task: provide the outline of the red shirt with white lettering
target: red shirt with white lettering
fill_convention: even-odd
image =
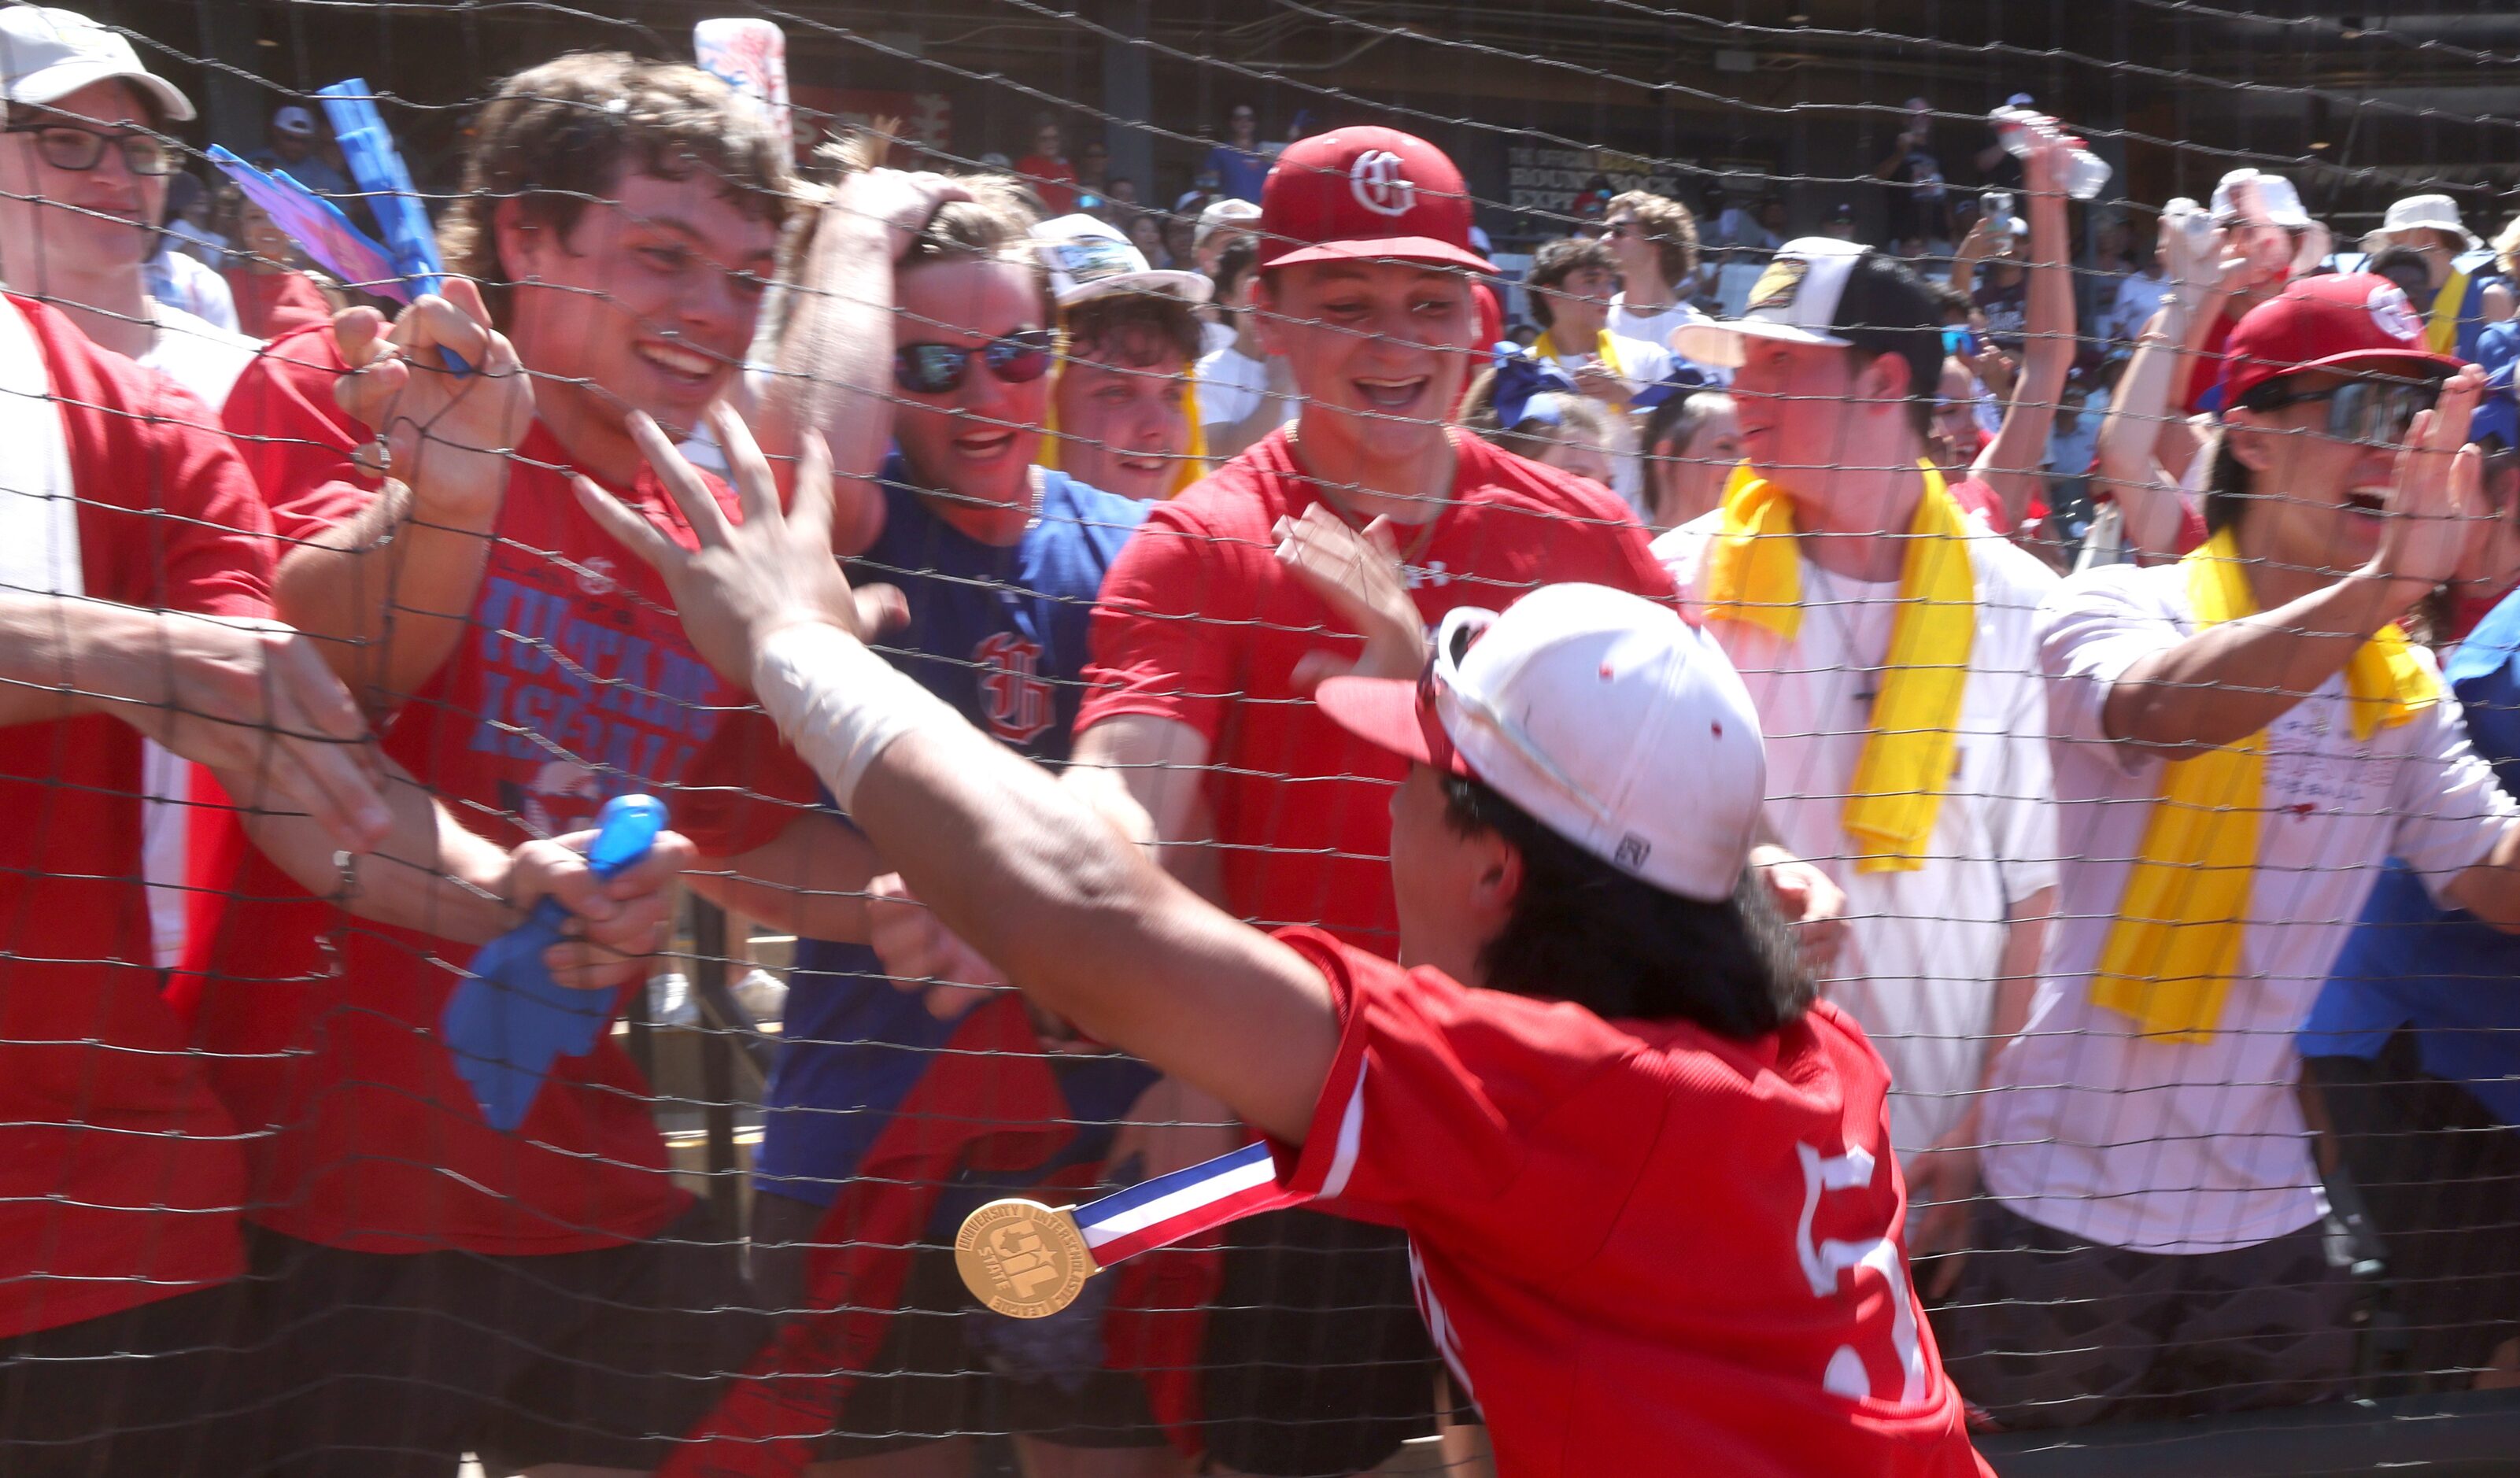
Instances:
[[[554,1253],[611,1245],[654,1233],[691,1201],[670,1180],[646,1083],[608,1032],[587,1056],[561,1059],[517,1134],[489,1127],[434,1032],[450,992],[478,945],[354,921],[257,856],[248,857],[212,956],[200,1022],[220,1091],[245,1125],[272,1130],[252,1142],[253,1221],[292,1236],[361,1251],[415,1252],[455,1246],[489,1254]],[[443,799],[465,826],[502,846],[589,827],[605,798],[633,790],[661,794],[682,829],[692,830],[678,785],[755,785],[772,733],[742,694],[720,680],[689,647],[658,575],[585,515],[568,488],[565,451],[538,422],[518,449],[470,626],[445,665],[382,727],[383,749]],[[343,368],[327,330],[287,336],[241,378],[226,406],[226,424],[257,474],[283,540],[308,538],[360,512],[375,494],[347,458],[370,435],[336,407],[331,388]],[[635,487],[612,490],[688,545],[691,535],[660,485],[645,470]],[[706,849],[732,851],[769,839],[785,813],[752,807],[766,833],[748,838],[694,836]]]
[[[1407,762],[1347,734],[1293,690],[1290,674],[1306,653],[1328,649],[1354,656],[1362,640],[1274,557],[1276,520],[1300,516],[1319,497],[1295,467],[1283,427],[1175,499],[1154,507],[1105,577],[1092,629],[1092,661],[1077,733],[1118,714],[1144,714],[1187,724],[1207,739],[1214,768],[1206,778],[1230,911],[1264,926],[1314,923],[1355,944],[1394,951],[1396,920],[1387,872],[1390,789],[1407,775]],[[1400,532],[1414,600],[1430,629],[1454,606],[1502,608],[1542,583],[1590,582],[1673,601],[1673,585],[1625,504],[1598,486],[1456,433],[1458,471],[1452,500],[1431,526]]]
[[[1988,1472],[1965,1437],[1963,1404],[1944,1372],[1907,1274],[1901,1238],[1907,1200],[1887,1130],[1887,1070],[1853,1019],[1823,1002],[1784,1031],[1732,1043],[1684,1021],[1606,1021],[1581,1007],[1464,987],[1430,969],[1409,970],[1308,929],[1282,932],[1328,980],[1342,1023],[1341,1043],[1303,1146],[1277,1151],[1284,1185],[1408,1231],[1420,1311],[1439,1350],[1489,1424],[1500,1471],[1544,1478],[1627,1472],[1968,1478]]]
[[[5,926],[0,926],[0,1339],[103,1316],[234,1277],[243,1266],[237,1220],[246,1182],[233,1125],[191,1053],[184,1027],[162,997],[142,882],[142,746],[136,730],[104,716],[0,727],[0,878],[5,878]],[[238,617],[268,617],[272,560],[266,516],[249,478],[204,405],[164,378],[96,346],[54,309],[12,296],[41,346],[68,445],[85,595],[100,602]]]

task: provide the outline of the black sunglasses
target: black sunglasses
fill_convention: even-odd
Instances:
[[[894,362],[894,378],[898,388],[916,395],[938,395],[952,392],[966,383],[973,358],[983,360],[992,376],[1006,383],[1024,383],[1040,379],[1051,366],[1056,336],[1048,329],[1024,330],[976,347],[919,341],[898,347]]]
[[[2248,408],[2272,411],[2297,405],[2325,402],[2327,408],[2321,432],[2337,440],[2375,446],[2394,446],[2402,443],[2417,415],[2435,405],[2448,375],[2418,380],[2391,379],[2350,380],[2321,390],[2296,390],[2278,383],[2243,400]]]

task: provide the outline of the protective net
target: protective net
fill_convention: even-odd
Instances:
[[[946,0],[914,8],[128,0],[87,12],[0,8],[0,1470],[38,1474],[444,1474],[562,1465],[678,1475],[1973,1471],[2318,1472],[2507,1461],[2520,1367],[2520,506],[2513,16],[2495,6],[1796,0],[1794,6]],[[837,638],[795,658],[798,589],[960,720],[943,723]],[[780,504],[812,545],[826,505],[837,560],[745,565]]]

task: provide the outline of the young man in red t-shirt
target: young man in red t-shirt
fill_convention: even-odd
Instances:
[[[1047,1010],[1211,1094],[1274,1141],[1281,1186],[1407,1230],[1418,1303],[1461,1389],[1481,1404],[1503,1471],[1525,1475],[1657,1471],[1983,1475],[1903,1264],[1904,1194],[1888,1139],[1885,1069],[1858,1027],[1816,993],[1749,863],[1765,790],[1765,751],[1747,691],[1714,642],[1664,605],[1596,585],[1551,585],[1507,609],[1450,611],[1422,679],[1337,677],[1321,687],[1321,711],[1407,768],[1391,800],[1390,868],[1401,965],[1305,925],[1269,934],[1234,919],[1166,875],[1063,785],[983,736],[860,643],[854,596],[828,556],[832,498],[822,479],[800,479],[793,517],[782,515],[760,456],[734,435],[745,522],[732,526],[662,437],[649,447],[700,532],[698,558],[598,491],[587,502],[664,574],[697,646],[721,672],[740,675],[905,882]]]
[[[259,1419],[260,1383],[239,1221],[248,1180],[236,1127],[199,1067],[154,958],[141,869],[143,737],[211,770],[286,874],[364,918],[402,923],[436,918],[449,937],[474,946],[504,931],[544,891],[592,913],[595,884],[576,855],[540,840],[508,852],[466,832],[408,783],[382,786],[359,757],[362,716],[310,641],[270,621],[270,525],[250,479],[205,406],[162,378],[96,346],[60,311],[13,296],[0,304],[0,876],[5,876],[7,983],[0,990],[0,1469],[13,1473],[226,1474]],[[589,937],[646,952],[665,918],[661,889],[688,851],[669,837],[648,865],[614,881]],[[562,972],[586,985],[615,984],[635,966],[616,956],[609,964]]]
[[[773,129],[698,69],[583,53],[510,77],[478,118],[464,195],[447,228],[450,287],[384,325],[364,309],[276,342],[229,399],[226,425],[259,478],[284,541],[275,599],[379,718],[384,750],[491,835],[547,835],[580,827],[610,794],[653,790],[714,853],[739,853],[772,838],[702,826],[710,795],[766,789],[775,739],[682,641],[660,583],[575,506],[569,476],[584,473],[672,525],[675,518],[629,439],[632,422],[694,429],[744,355],[789,202],[787,160]],[[762,1334],[733,1239],[672,1183],[648,1086],[608,1032],[588,1055],[562,1058],[518,1133],[498,1133],[479,1114],[435,1031],[455,978],[438,929],[326,930],[319,901],[249,862],[212,957],[202,1027],[223,1097],[252,1130],[250,1237],[292,1385],[272,1423],[286,1473],[447,1473],[468,1450],[502,1462],[646,1471],[714,1397],[713,1377],[739,1369]],[[380,488],[352,459],[381,433],[390,476]],[[472,373],[448,374],[439,352],[458,354]]]

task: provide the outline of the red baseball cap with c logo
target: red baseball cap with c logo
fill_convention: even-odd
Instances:
[[[1497,269],[1470,246],[1473,207],[1461,173],[1443,152],[1426,141],[1393,129],[1364,126],[1338,129],[1288,144],[1266,179],[1258,223],[1261,268],[1329,260],[1392,260],[1492,273]]]

